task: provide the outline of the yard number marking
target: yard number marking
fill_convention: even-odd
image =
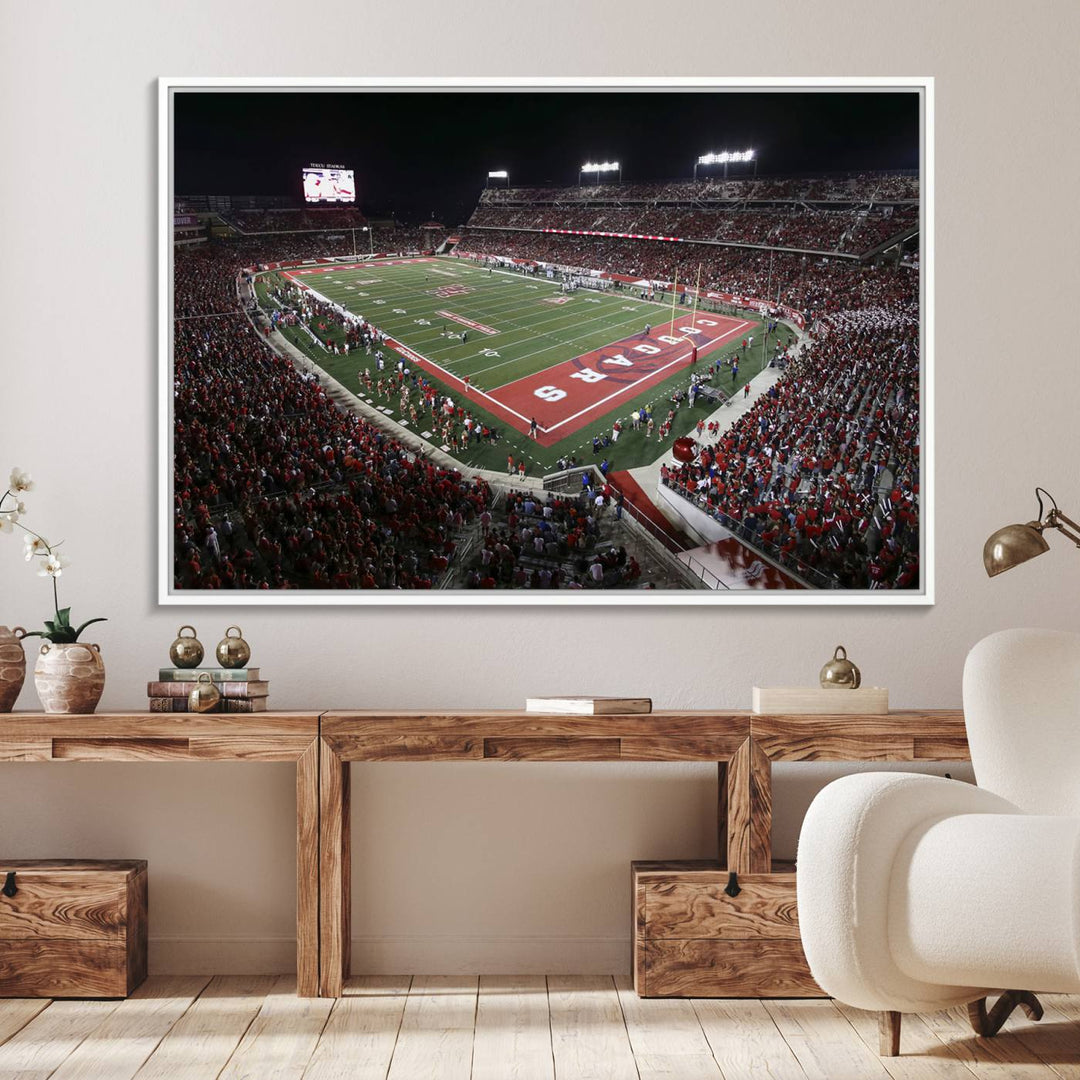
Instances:
[[[549,402],[556,402],[561,400],[567,396],[567,391],[550,385],[541,387],[534,391],[534,395],[543,400]]]

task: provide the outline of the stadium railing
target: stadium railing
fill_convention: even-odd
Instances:
[[[719,577],[711,572],[699,561],[687,553],[679,561],[685,565],[704,583],[711,579],[712,583],[709,587],[715,590],[729,590],[730,586],[723,583]]]
[[[545,475],[543,479],[543,487],[546,491],[578,493],[583,489],[581,478],[583,474],[589,474],[590,488],[602,487],[605,482],[604,475],[597,466],[589,464]]]
[[[757,534],[742,523],[713,507],[709,507],[704,499],[694,499],[679,487],[661,480],[672,491],[718,522],[737,539],[759,554],[782,567],[814,588],[833,590],[842,588],[838,581],[790,554],[763,542]]]

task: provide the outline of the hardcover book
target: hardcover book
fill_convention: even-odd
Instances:
[[[268,701],[266,697],[246,699],[223,698],[212,712],[243,713],[250,713],[267,711]],[[188,712],[188,704],[186,695],[182,697],[149,697],[149,712]]]
[[[753,690],[752,709],[754,713],[826,715],[878,714],[883,715],[889,712],[888,689],[879,687],[862,687],[855,689],[822,688],[818,687],[796,688],[764,688],[755,686]]]
[[[636,714],[650,713],[652,709],[652,701],[648,698],[575,696],[571,697],[542,697],[526,699],[526,712],[565,715],[581,715],[586,716],[599,715]]]
[[[268,706],[268,698],[261,698],[241,699],[227,698],[223,699],[221,711],[229,713],[252,713],[266,711]]]
[[[159,681],[170,681],[191,682],[197,680],[201,674],[208,674],[214,682],[245,682],[258,681],[260,677],[260,669],[256,667],[231,669],[227,668],[163,668],[159,670]]]
[[[258,698],[268,696],[268,681],[235,682],[215,681],[214,686],[225,698]],[[149,681],[147,692],[150,697],[186,697],[197,684],[195,680],[186,681]]]

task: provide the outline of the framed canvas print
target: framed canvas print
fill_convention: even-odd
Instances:
[[[932,79],[494,79],[300,80],[163,78],[160,83],[160,598],[161,603],[538,604],[925,604],[933,602],[932,494],[933,90]]]

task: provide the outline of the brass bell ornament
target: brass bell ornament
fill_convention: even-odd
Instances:
[[[243,668],[250,658],[251,650],[247,642],[243,639],[241,629],[237,626],[229,626],[226,631],[224,639],[217,644],[216,655],[221,668]]]
[[[824,665],[820,673],[820,683],[822,688],[855,689],[859,688],[861,683],[861,674],[859,668],[851,661],[847,657],[846,649],[841,645],[836,647],[833,658]]]
[[[179,628],[177,635],[169,650],[169,655],[175,667],[182,668],[195,668],[202,662],[204,655],[204,647],[197,638],[195,627],[186,625]],[[185,631],[190,631],[190,634],[185,636]]]
[[[200,672],[196,683],[188,694],[188,711],[196,713],[205,713],[214,710],[219,704],[221,700],[221,694],[214,684],[209,672]]]

